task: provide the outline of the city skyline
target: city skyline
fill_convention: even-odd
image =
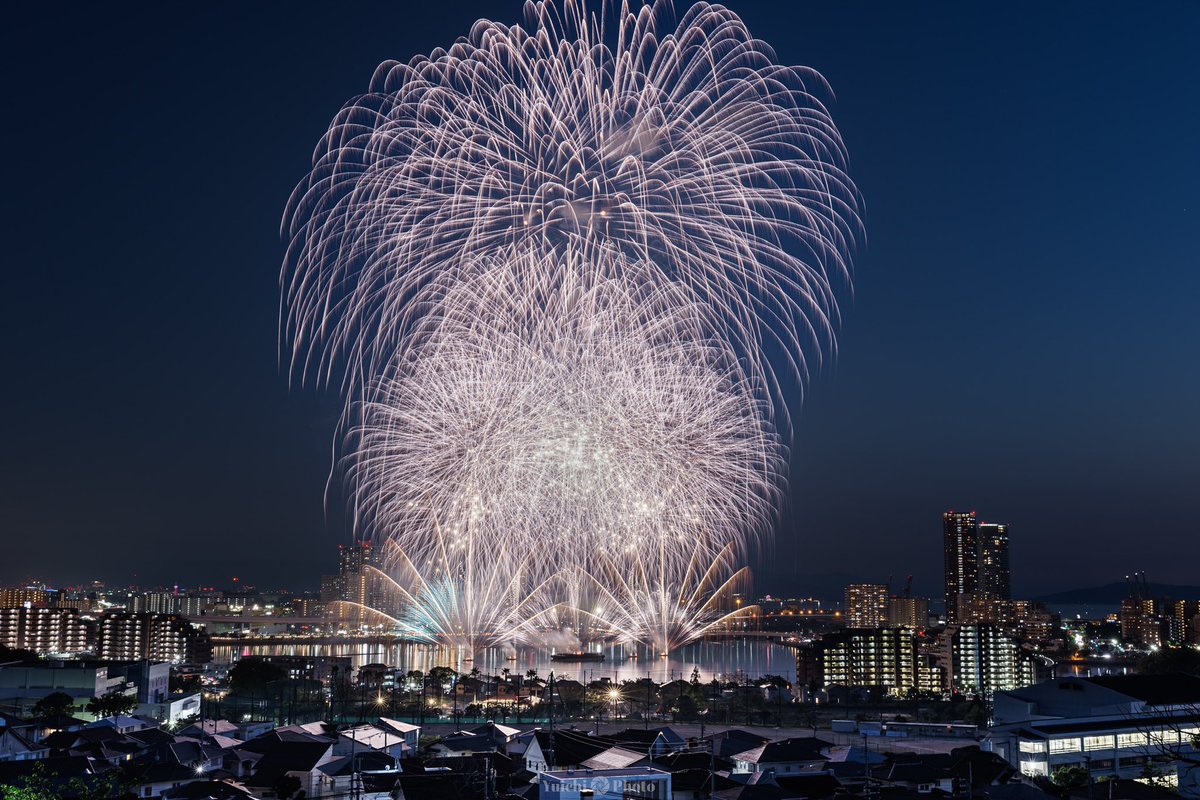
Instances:
[[[831,113],[848,141],[852,170],[866,198],[868,235],[836,362],[820,371],[795,419],[790,502],[770,557],[756,564],[762,590],[804,590],[805,581],[829,571],[879,583],[892,572],[916,573],[918,585],[935,596],[941,568],[937,515],[947,508],[978,508],[1013,526],[1012,571],[1019,596],[1061,587],[1064,563],[1084,586],[1117,581],[1129,569],[1128,540],[1146,548],[1136,565],[1160,583],[1188,583],[1188,565],[1168,556],[1183,534],[1176,517],[1198,476],[1193,454],[1200,440],[1189,399],[1197,395],[1197,339],[1190,323],[1199,160],[1187,137],[1198,112],[1182,76],[1195,73],[1197,57],[1181,38],[1197,11],[1179,4],[1151,21],[1127,9],[1039,9],[1037,26],[995,11],[932,7],[906,11],[818,3],[797,11],[748,2],[730,6],[788,62],[818,68],[837,90]],[[72,159],[25,159],[14,166],[24,203],[17,216],[10,300],[5,306],[5,353],[18,390],[5,393],[2,525],[13,554],[0,569],[5,584],[52,571],[80,583],[95,573],[206,584],[244,573],[262,584],[316,583],[336,544],[351,539],[335,492],[328,521],[322,498],[339,404],[307,390],[289,390],[276,351],[278,208],[315,140],[345,97],[362,89],[376,63],[443,45],[479,16],[508,19],[516,4],[470,3],[397,24],[395,11],[370,28],[255,9],[235,18],[215,9],[180,20],[80,16],[55,25],[27,15],[14,26],[36,44],[14,56],[33,77],[17,88],[26,138]],[[80,62],[91,72],[69,110],[56,99]],[[1124,112],[1117,120],[1107,112],[1118,95]],[[307,47],[319,29],[327,46]]]

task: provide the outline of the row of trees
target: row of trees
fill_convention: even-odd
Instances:
[[[99,718],[104,718],[132,713],[137,707],[138,702],[135,696],[117,692],[111,692],[102,696],[89,698],[83,709]],[[37,716],[54,716],[71,714],[76,708],[75,698],[63,692],[53,692],[40,699],[33,707],[33,713]]]

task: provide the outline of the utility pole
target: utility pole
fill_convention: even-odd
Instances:
[[[555,741],[553,700],[554,694],[554,673],[551,669],[549,676],[550,709],[549,714],[549,737],[547,755],[547,765],[548,769],[554,769],[555,765],[554,756],[554,745]]]
[[[864,772],[866,780],[864,790],[864,796],[868,800],[871,796],[871,776],[869,752],[869,744],[867,735],[864,731],[862,735],[863,740]]]
[[[651,690],[652,682],[649,671],[648,669],[646,683],[646,701],[643,715],[644,721],[644,728],[648,730],[648,726],[651,701]]]
[[[709,800],[715,799],[715,751],[716,739],[715,734],[709,739],[710,751],[710,763]]]

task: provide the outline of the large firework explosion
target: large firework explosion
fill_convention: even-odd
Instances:
[[[283,275],[283,326],[298,377],[339,384],[348,400],[342,462],[360,529],[384,543],[387,575],[399,601],[389,618],[412,637],[472,647],[538,639],[561,628],[667,649],[699,636],[729,617],[722,600],[777,513],[787,422],[779,385],[807,379],[810,361],[833,349],[837,289],[849,284],[849,254],[859,225],[857,193],[846,175],[841,139],[820,99],[828,89],[813,71],[783,66],[726,8],[698,3],[677,20],[666,1],[595,16],[569,1],[526,3],[526,27],[482,21],[450,49],[378,68],[368,92],[342,108],[316,150],[312,172],[293,194],[284,223],[290,245]],[[787,362],[777,370],[767,352]]]

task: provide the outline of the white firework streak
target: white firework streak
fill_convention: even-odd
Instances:
[[[833,350],[838,288],[849,284],[849,254],[860,228],[858,194],[845,172],[845,148],[822,100],[829,90],[817,72],[775,64],[773,52],[723,7],[697,3],[674,24],[670,3],[620,8],[612,31],[572,1],[526,3],[527,27],[479,21],[467,38],[425,57],[379,66],[369,91],[340,111],[315,152],[313,170],[290,200],[284,226],[290,244],[282,280],[282,326],[299,379],[340,383],[347,399],[346,473],[360,525],[392,546],[389,570],[404,601],[400,624],[420,639],[477,643],[527,639],[533,630],[568,619],[666,649],[703,633],[722,614],[713,601],[775,517],[785,458],[775,419],[787,422],[777,374],[803,385],[813,361]]]

